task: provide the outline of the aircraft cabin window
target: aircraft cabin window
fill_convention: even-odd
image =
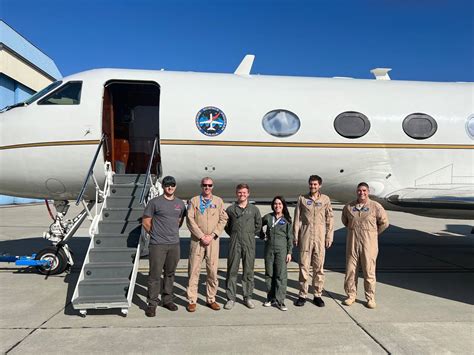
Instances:
[[[358,112],[352,111],[348,111],[340,114],[335,118],[334,123],[334,127],[338,134],[346,138],[354,139],[359,138],[365,135],[370,129],[370,122],[367,117],[363,114]]]
[[[82,82],[68,82],[57,90],[38,102],[39,105],[79,105],[81,96]]]
[[[467,119],[466,124],[466,130],[468,134],[471,139],[474,139],[474,115],[472,115]]]
[[[301,124],[300,120],[296,114],[287,110],[280,109],[276,110],[273,110],[269,112],[263,117],[262,121],[262,125],[265,131],[271,135],[277,137],[288,137],[295,134],[299,129]]]
[[[432,136],[436,133],[437,129],[437,124],[435,120],[430,116],[426,114],[422,113],[414,113],[407,116],[402,123],[402,127],[405,133],[410,137],[414,139],[426,139]]]

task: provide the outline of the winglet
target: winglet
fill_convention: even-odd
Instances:
[[[234,74],[239,75],[250,75],[250,73],[255,57],[255,55],[247,54],[243,59],[235,71]]]
[[[375,76],[376,80],[391,80],[390,75],[389,77],[388,72],[392,70],[391,68],[376,68],[369,71]]]

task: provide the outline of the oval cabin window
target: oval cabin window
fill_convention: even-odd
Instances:
[[[410,137],[414,139],[426,139],[432,136],[436,133],[437,129],[437,124],[435,120],[430,116],[426,114],[422,113],[415,113],[407,116],[404,120],[402,126],[405,133]]]
[[[265,131],[271,135],[277,137],[288,137],[295,134],[299,129],[301,125],[300,120],[297,115],[292,112],[285,110],[280,109],[278,110],[273,110],[269,112],[263,117],[262,121],[262,125]]]
[[[351,111],[347,111],[340,114],[335,118],[334,123],[334,127],[338,134],[346,138],[354,139],[359,138],[367,134],[370,129],[370,122],[367,117],[363,114],[358,112]]]
[[[468,134],[471,139],[474,139],[474,115],[470,115],[472,116],[468,117],[466,124],[466,130]]]

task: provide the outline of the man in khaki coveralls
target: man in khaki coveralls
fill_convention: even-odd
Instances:
[[[342,215],[342,222],[347,228],[346,251],[346,271],[344,287],[348,297],[343,303],[348,306],[352,305],[356,299],[357,291],[358,267],[360,263],[362,269],[364,280],[365,295],[367,302],[367,307],[372,309],[376,307],[375,298],[376,270],[376,261],[378,253],[378,237],[389,225],[387,215],[383,207],[379,203],[369,199],[369,187],[367,183],[361,182],[357,188],[357,200],[351,202],[345,205]]]
[[[299,296],[295,303],[296,306],[304,306],[308,292],[310,274],[309,276],[310,264],[313,268],[313,275],[312,282],[314,289],[314,303],[319,307],[324,307],[324,302],[321,297],[324,283],[324,271],[325,249],[332,245],[333,237],[333,212],[329,197],[319,192],[322,185],[322,178],[317,175],[312,175],[309,179],[309,194],[299,196],[297,205],[295,209],[294,226],[294,244],[300,247],[300,260],[299,265],[300,269],[299,278],[300,285]]]
[[[189,259],[189,284],[187,290],[187,295],[189,303],[186,310],[193,313],[196,309],[198,286],[201,266],[203,258],[206,258],[207,280],[207,296],[206,298],[207,306],[216,311],[221,307],[216,303],[215,298],[218,287],[218,279],[217,275],[219,255],[219,235],[222,233],[228,218],[224,208],[224,204],[222,198],[212,195],[213,181],[210,177],[206,177],[201,180],[202,193],[192,198],[189,202],[187,216],[187,226],[191,234],[191,241]]]

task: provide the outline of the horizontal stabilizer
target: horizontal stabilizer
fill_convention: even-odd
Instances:
[[[392,70],[391,68],[376,68],[369,71],[375,76],[376,80],[391,80],[390,76],[389,76],[388,72]]]

